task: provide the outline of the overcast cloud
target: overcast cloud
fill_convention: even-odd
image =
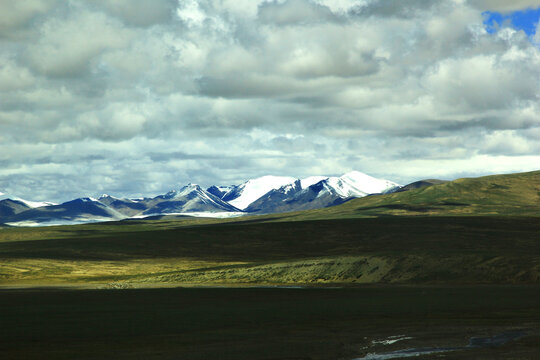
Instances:
[[[533,170],[540,168],[540,52],[538,36],[529,38],[523,31],[504,26],[492,35],[485,32],[482,11],[510,12],[539,5],[537,0],[504,1],[492,0],[288,0],[284,1],[226,0],[85,0],[0,0],[0,190],[28,199],[62,201],[82,195],[95,195],[104,192],[122,196],[155,195],[191,181],[204,185],[236,183],[267,174],[301,177],[312,175],[338,175],[353,169],[402,183],[430,177],[445,178]]]

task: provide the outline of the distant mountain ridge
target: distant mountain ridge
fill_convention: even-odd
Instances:
[[[56,203],[50,202],[42,202],[30,201],[14,196],[1,192],[0,193],[0,201],[7,200],[17,201],[18,202],[29,208],[35,208],[45,206],[53,205],[57,205]]]
[[[149,198],[134,199],[120,198],[105,194],[97,199],[88,197],[72,200],[61,204],[33,202],[9,197],[1,192],[0,199],[0,223],[15,226],[28,226],[83,223],[88,222],[120,220],[133,217],[140,218],[162,215],[185,215],[211,217],[228,217],[249,214],[262,214],[322,208],[341,204],[351,199],[373,194],[392,192],[401,186],[389,180],[375,178],[357,171],[353,171],[338,177],[313,176],[302,179],[290,177],[268,175],[246,181],[238,185],[222,186],[215,185],[205,189],[196,184],[189,184],[177,190],[172,190],[165,194]]]
[[[147,209],[141,215],[179,214],[199,212],[206,212],[210,213],[223,212],[241,212],[241,210],[222,200],[218,197],[201,188],[198,184],[189,184],[178,191],[174,190],[164,195],[157,196],[153,199],[143,200],[140,203],[147,205]]]
[[[40,225],[58,225],[102,221],[120,220],[126,218],[126,216],[93,198],[80,198],[57,205],[52,205],[34,208],[24,211],[7,218],[6,224],[10,225],[33,226]]]
[[[8,198],[9,199],[0,200],[0,218],[2,218],[15,215],[31,208],[25,204],[22,202],[17,200],[13,200]]]
[[[268,192],[275,189],[295,181],[297,179],[290,177],[269,176],[271,175],[249,180],[237,186],[232,186],[230,190],[223,195],[222,200],[226,201],[238,208],[244,210],[253,202]]]
[[[98,198],[100,202],[127,216],[134,216],[147,209],[146,205],[141,200],[136,200],[132,199],[118,198],[105,194]]]
[[[341,204],[351,199],[366,196],[370,194],[377,194],[391,191],[400,187],[399,185],[391,181],[378,179],[356,171],[354,171],[339,177],[318,178],[314,177],[302,180],[296,180],[292,183],[270,191],[265,194],[249,205],[245,210],[249,212],[266,213],[284,212],[322,208]]]

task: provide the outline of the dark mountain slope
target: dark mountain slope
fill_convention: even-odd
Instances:
[[[20,201],[9,199],[5,199],[0,201],[0,218],[2,218],[9,217],[27,210],[31,208],[30,207],[24,203]]]
[[[198,185],[194,184],[190,184],[177,191],[172,191],[167,194],[143,201],[147,208],[144,212],[143,215],[164,214],[195,212],[207,212],[211,213],[222,212],[239,212],[240,210],[203,189]]]
[[[125,216],[110,208],[95,199],[89,198],[80,198],[58,205],[47,206],[38,208],[30,209],[15,215],[5,218],[4,222],[9,223],[25,222],[38,223],[68,223],[77,222],[98,221],[117,220],[125,218]]]

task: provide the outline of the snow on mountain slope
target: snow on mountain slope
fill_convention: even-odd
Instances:
[[[322,176],[312,176],[307,178],[301,179],[296,179],[292,182],[275,189],[273,189],[266,193],[250,204],[246,209],[252,204],[258,200],[274,194],[280,193],[284,197],[290,196],[293,192],[295,193],[300,191],[306,189],[312,185],[324,180],[328,179],[328,177]]]
[[[235,188],[237,187],[233,185],[230,186],[212,186],[206,189],[207,192],[220,198],[221,199],[229,192]]]
[[[9,199],[21,202],[23,203],[30,208],[36,208],[44,206],[57,205],[56,203],[48,202],[40,202],[30,201],[14,196],[9,195],[6,193],[0,192],[0,200],[4,200]]]
[[[242,210],[248,207],[253,202],[265,194],[274,189],[277,189],[288,184],[294,183],[296,179],[292,177],[285,177],[269,175],[249,180],[234,188],[226,194],[224,195],[223,199],[237,208]]]
[[[212,217],[221,217],[238,216],[248,213],[270,213],[314,209],[336,205],[357,197],[361,197],[371,194],[386,193],[399,188],[399,184],[383,179],[378,179],[357,171],[353,171],[338,177],[312,176],[302,179],[279,176],[265,176],[247,181],[239,185],[227,186],[212,186],[205,190],[194,183],[153,198],[127,199],[103,194],[99,199],[89,198],[80,198],[58,205],[51,203],[26,201],[0,192],[0,222],[25,226],[75,223],[114,220],[118,220],[130,217],[135,218],[176,214],[181,215]]]
[[[57,205],[57,203],[51,202],[42,202],[30,201],[18,198],[15,198],[20,201],[21,201],[27,205],[31,208],[37,208],[47,206]]]
[[[300,180],[301,188],[304,189],[308,188],[308,187],[317,183],[328,178],[329,177],[323,176],[311,176]]]
[[[330,177],[325,180],[325,188],[329,191],[335,191],[339,196],[344,198],[353,197],[360,197],[372,194],[382,193],[394,188],[399,187],[399,185],[390,181],[382,179],[378,179],[357,171],[353,171],[343,175],[340,177]]]
[[[161,214],[175,214],[195,212],[239,212],[240,210],[203,189],[199,185],[193,184],[189,184],[178,190],[173,190],[164,195],[161,195],[149,200],[141,202],[146,204],[148,208],[140,215]]]
[[[340,177],[312,177],[301,180],[296,180],[294,183],[285,185],[277,189],[272,190],[250,204],[244,211],[250,212],[265,213],[284,212],[304,210],[320,208],[337,205],[346,201],[352,198],[361,197],[375,193],[381,193],[398,187],[398,185],[388,180],[378,179],[356,171],[345,174]]]
[[[28,226],[34,224],[50,225],[59,224],[70,224],[103,221],[120,220],[127,217],[93,198],[80,198],[63,203],[59,205],[51,205],[27,210],[9,217],[5,220],[8,225]]]

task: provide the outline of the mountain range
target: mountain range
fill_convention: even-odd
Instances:
[[[156,197],[134,199],[120,198],[105,194],[98,198],[85,197],[58,204],[47,202],[32,202],[0,193],[0,222],[12,226],[34,226],[83,223],[90,222],[120,220],[131,218],[140,218],[165,215],[181,215],[207,217],[229,217],[250,214],[268,214],[322,208],[340,204],[352,199],[374,194],[391,193],[405,188],[389,180],[378,179],[357,171],[353,171],[338,177],[312,176],[302,179],[279,176],[265,176],[249,180],[239,185],[221,186],[214,186],[204,189],[196,184],[190,184]]]

